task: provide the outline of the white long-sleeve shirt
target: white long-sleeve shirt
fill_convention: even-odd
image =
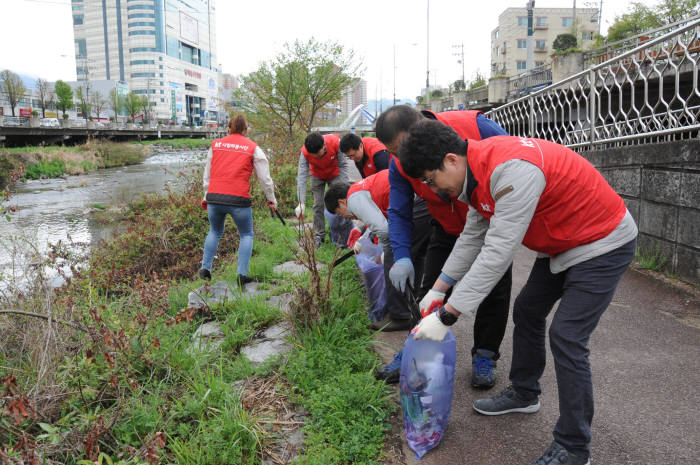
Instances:
[[[390,250],[390,246],[388,226],[388,222],[381,210],[371,198],[371,193],[367,190],[359,190],[347,197],[347,207],[348,213],[352,214],[369,227],[371,231],[377,235],[384,250]]]

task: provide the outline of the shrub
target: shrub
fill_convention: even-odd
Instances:
[[[576,36],[570,33],[565,33],[563,34],[559,34],[555,39],[553,43],[553,47],[555,51],[563,51],[577,47],[577,41]]]
[[[25,177],[29,179],[52,178],[60,176],[66,172],[66,164],[61,160],[53,160],[49,161],[41,161],[35,164],[31,164],[26,167]]]

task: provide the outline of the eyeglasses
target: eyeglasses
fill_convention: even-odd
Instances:
[[[422,183],[429,187],[434,186],[434,177],[437,170],[435,170],[427,177],[422,178]]]

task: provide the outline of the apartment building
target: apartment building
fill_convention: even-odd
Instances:
[[[574,14],[573,8],[534,8],[533,13],[533,24],[534,32],[533,37],[534,63],[535,67],[551,63],[551,57],[553,50],[553,43],[557,36],[564,33],[575,33],[579,41],[579,47],[585,49],[593,43],[594,35],[599,31],[598,18],[599,12],[597,8],[576,9]],[[528,20],[528,12],[526,8],[508,8],[499,15],[498,27],[491,32],[491,76],[502,75],[513,76],[526,71]]]
[[[77,80],[113,80],[127,83],[130,90],[138,94],[147,95],[152,107],[151,113],[161,120],[171,120],[200,125],[206,120],[216,120],[219,109],[219,74],[216,60],[215,1],[209,0],[71,0],[73,16]]]

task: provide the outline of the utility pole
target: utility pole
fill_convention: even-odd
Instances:
[[[526,69],[529,71],[534,68],[534,35],[533,16],[533,12],[535,4],[535,0],[529,0],[527,4],[527,16],[528,20],[527,33],[527,43],[526,41],[527,48]]]
[[[396,80],[396,46],[394,43],[393,48],[393,105],[396,105],[397,100],[396,99],[396,86],[395,88]]]
[[[426,40],[426,101],[430,101],[429,78],[429,0],[427,0],[427,12],[426,19],[427,17]]]
[[[457,62],[462,64],[462,82],[466,89],[465,73],[464,56],[464,47],[463,42],[462,44],[456,45],[451,46],[456,49],[458,48],[461,50],[458,52],[454,52],[453,55],[461,58]]]

